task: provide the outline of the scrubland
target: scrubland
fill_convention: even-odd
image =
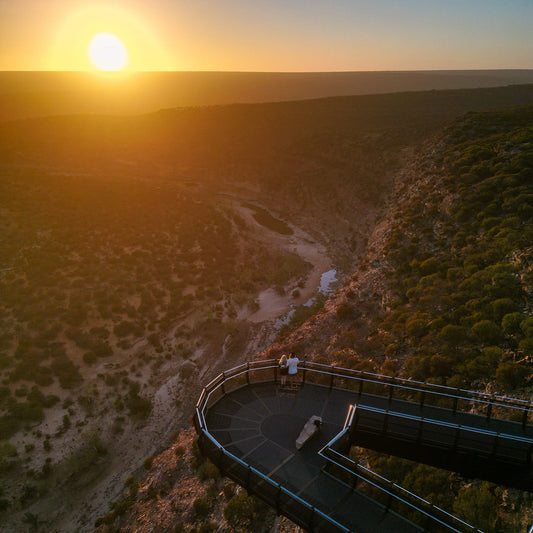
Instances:
[[[172,110],[135,117],[69,116],[6,122],[0,125],[2,258],[0,316],[0,477],[0,522],[9,530],[89,530],[120,496],[128,478],[128,503],[100,524],[110,528],[142,495],[132,488],[141,481],[144,459],[164,449],[173,431],[188,428],[192,406],[203,383],[218,372],[266,348],[272,357],[289,348],[318,361],[527,396],[530,373],[519,358],[530,353],[531,277],[531,108],[488,115],[470,114],[439,133],[446,123],[463,112],[533,102],[532,86],[477,91],[451,91],[327,99],[317,101]],[[313,266],[297,251],[298,240],[320,248],[345,281],[335,296],[310,308],[298,307],[307,296]],[[272,347],[260,345],[272,323],[254,324],[246,318],[258,310],[257,296],[270,287],[291,297],[297,312]],[[495,520],[517,520],[530,503],[527,497],[509,496],[512,505],[495,505]],[[210,517],[210,499],[223,483],[213,471],[214,487],[196,511]],[[483,486],[477,497],[499,503],[498,489]],[[452,508],[467,488],[455,481],[449,496]],[[250,521],[260,512],[246,500]],[[165,495],[154,487],[149,498],[157,501]],[[267,212],[280,223],[269,226]],[[179,519],[188,530],[196,522]],[[178,476],[169,477],[167,492]],[[176,505],[176,518],[186,507]]]

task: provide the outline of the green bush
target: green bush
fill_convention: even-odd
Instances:
[[[231,527],[235,528],[250,527],[255,515],[254,508],[254,502],[250,496],[245,492],[241,492],[235,496],[228,502],[223,511],[224,516]]]
[[[201,524],[199,529],[199,533],[210,533],[218,530],[219,526],[219,524],[215,521],[212,521]]]
[[[468,335],[466,330],[464,327],[450,324],[442,328],[439,334],[439,338],[448,346],[452,347],[456,347],[465,343],[468,339]]]
[[[517,334],[521,332],[520,326],[526,317],[523,313],[517,312],[513,312],[503,316],[501,323],[502,328],[505,333],[511,335]]]
[[[489,488],[487,483],[483,483],[479,486],[466,486],[460,490],[453,504],[453,511],[456,516],[464,520],[468,523],[473,524],[487,533],[496,533],[500,530],[498,520],[498,513],[499,503],[497,499]]]
[[[18,454],[16,447],[10,442],[5,440],[1,441],[0,442],[0,458],[9,458],[16,457]]]
[[[505,389],[515,389],[525,384],[525,379],[529,374],[529,370],[525,366],[507,361],[500,363],[497,368],[495,376],[498,383]]]
[[[509,298],[502,298],[495,300],[491,303],[492,313],[492,317],[495,322],[499,323],[502,321],[503,317],[517,311],[517,306],[516,302]]]
[[[518,346],[519,350],[523,352],[525,356],[526,355],[533,355],[533,337],[528,337],[520,341]]]
[[[220,470],[209,460],[205,460],[199,467],[197,471],[198,476],[201,480],[205,480],[210,478],[215,480],[220,478]]]
[[[201,519],[205,518],[209,514],[211,506],[207,498],[203,497],[198,497],[193,502],[193,509],[194,513],[197,518]]]
[[[520,323],[520,328],[525,336],[528,337],[533,337],[533,317],[528,317]]]
[[[498,344],[502,339],[502,334],[501,330],[497,324],[492,321],[488,320],[483,320],[476,323],[472,326],[472,332],[476,339],[483,345],[491,345]]]

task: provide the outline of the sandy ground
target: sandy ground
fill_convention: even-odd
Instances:
[[[291,225],[294,235],[281,235],[258,224],[252,216],[252,211],[243,206],[243,199],[225,195],[224,201],[228,206],[237,211],[263,242],[274,249],[279,248],[296,253],[312,265],[312,270],[306,279],[298,297],[294,298],[291,293],[297,286],[285,287],[285,294],[281,295],[273,289],[264,290],[258,297],[259,309],[254,312],[242,310],[239,319],[249,321],[251,325],[247,349],[241,354],[224,354],[216,359],[209,358],[208,364],[202,364],[204,360],[201,347],[191,362],[179,358],[169,361],[157,372],[156,381],[152,386],[153,409],[147,420],[135,423],[126,417],[122,434],[111,433],[113,414],[105,419],[90,418],[83,431],[97,430],[108,448],[108,454],[102,458],[102,462],[91,467],[91,471],[53,487],[34,504],[17,515],[10,517],[10,523],[1,525],[0,530],[8,532],[18,532],[25,513],[29,512],[40,517],[43,530],[51,532],[84,532],[92,530],[96,518],[109,512],[109,504],[119,496],[128,477],[132,475],[141,475],[143,471],[142,464],[146,457],[155,455],[168,446],[169,435],[177,429],[190,427],[192,411],[203,385],[223,370],[251,359],[257,351],[264,348],[272,337],[275,321],[294,307],[307,301],[318,289],[322,273],[332,268],[325,247],[300,228]],[[67,440],[54,451],[54,463],[65,451],[69,454],[80,441],[79,435],[73,439]],[[56,431],[60,421],[51,416],[47,422],[50,432]],[[189,365],[189,372],[185,373],[179,371],[183,365]]]
[[[277,319],[295,307],[305,303],[318,289],[322,274],[332,268],[330,259],[327,255],[327,251],[325,247],[314,239],[310,235],[287,220],[283,221],[294,231],[293,235],[282,235],[259,225],[253,217],[252,210],[242,205],[243,201],[235,197],[227,200],[232,209],[238,212],[248,225],[257,228],[261,235],[263,242],[270,247],[274,247],[297,254],[304,260],[312,265],[312,269],[306,279],[304,287],[299,288],[300,295],[296,298],[291,295],[296,286],[285,287],[285,294],[280,294],[273,288],[269,288],[261,292],[257,299],[260,308],[252,314],[243,309],[239,318],[244,319],[256,324]],[[265,206],[261,206],[264,210]]]

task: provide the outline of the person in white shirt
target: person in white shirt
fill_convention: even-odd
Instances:
[[[287,361],[288,372],[289,378],[292,381],[297,374],[298,369],[297,366],[299,362],[299,360],[291,351],[290,357]]]

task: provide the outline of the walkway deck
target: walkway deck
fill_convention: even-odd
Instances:
[[[518,405],[524,424],[490,416],[494,405],[476,392],[474,401],[489,409],[486,416],[433,405],[423,397],[418,403],[393,397],[393,393],[371,394],[363,391],[361,386],[349,390],[333,386],[339,370],[315,371],[322,383],[313,383],[308,372],[307,380],[297,391],[287,391],[276,382],[276,368],[263,365],[256,369],[236,369],[214,380],[204,391],[197,407],[196,425],[202,450],[228,475],[307,530],[323,532],[351,531],[360,533],[440,531],[474,532],[479,530],[452,517],[449,523],[442,523],[433,516],[426,516],[422,505],[422,525],[410,521],[355,488],[348,474],[342,480],[326,472],[327,460],[318,452],[342,431],[350,405],[355,403],[372,423],[361,423],[361,429],[356,429],[351,439],[361,438],[365,446],[372,447],[373,440],[392,443],[393,448],[401,447],[402,439],[394,440],[399,435],[389,430],[390,416],[415,424],[414,429],[418,429],[418,444],[422,432],[429,432],[425,425],[427,420],[438,420],[445,432],[454,427],[455,434],[464,439],[463,427],[476,428],[491,444],[486,455],[487,465],[494,456],[494,450],[499,450],[503,438],[530,440],[533,436],[533,427],[528,424],[529,406]],[[313,414],[322,417],[323,425],[320,432],[298,452],[295,442],[304,424]],[[364,375],[360,382],[372,383],[375,392],[376,379]],[[407,457],[414,447],[404,440]],[[505,398],[494,406],[495,411],[505,406]],[[328,387],[325,374],[331,377]],[[400,388],[406,389],[406,385],[394,384]],[[428,394],[442,394],[431,390]],[[414,520],[412,510],[408,516]],[[390,388],[390,380],[384,386]],[[523,474],[523,466],[517,469]]]
[[[341,431],[353,395],[340,391],[334,391],[330,394],[327,388],[313,385],[306,385],[298,393],[288,392],[272,384],[257,384],[232,392],[223,398],[209,410],[206,420],[209,431],[225,449],[274,481],[353,531],[364,533],[393,532],[418,532],[422,530],[393,513],[386,513],[383,507],[323,471],[326,462],[317,453]],[[321,431],[298,452],[294,443],[305,422],[314,414],[321,416],[324,422]]]

